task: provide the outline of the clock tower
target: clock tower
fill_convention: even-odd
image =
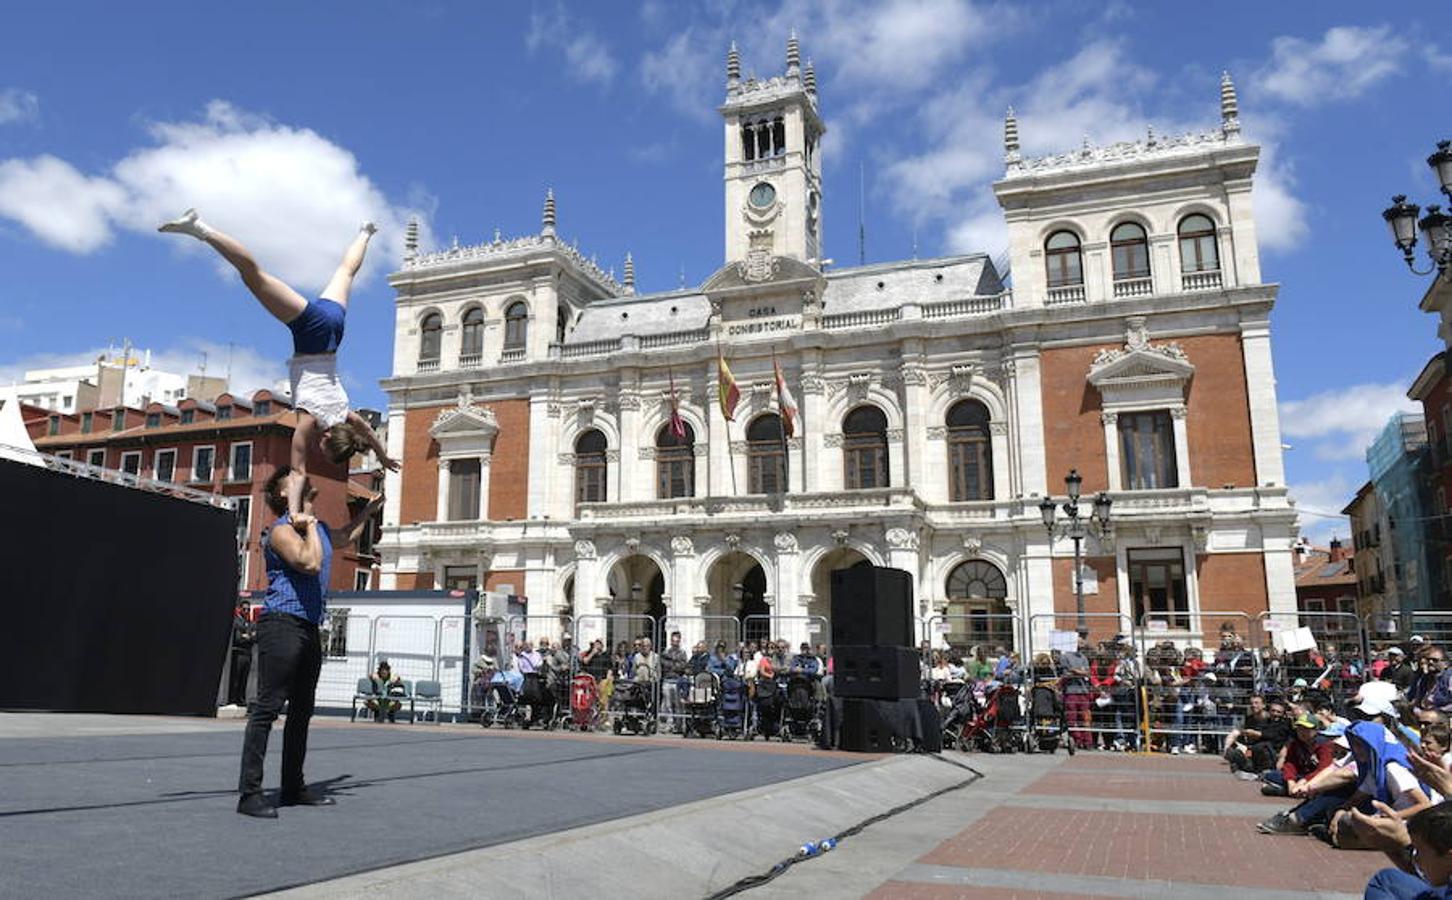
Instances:
[[[720,109],[725,128],[725,262],[748,261],[753,257],[787,256],[820,268],[822,255],[820,142],[825,129],[817,110],[816,76],[810,61],[802,68],[798,41],[794,31],[787,44],[785,73],[762,81],[753,76],[742,79],[739,53],[733,42],[727,57],[727,97]]]

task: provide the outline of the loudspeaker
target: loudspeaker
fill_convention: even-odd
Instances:
[[[911,574],[903,570],[869,566],[852,567],[831,572],[832,646],[851,645],[877,645],[910,646],[915,643],[912,622],[913,587]]]
[[[834,646],[833,651],[833,694],[846,698],[917,699],[921,692],[920,658],[914,650],[904,647],[857,646]]]
[[[842,701],[842,716],[839,739],[839,749],[847,751],[886,753],[895,752],[893,741],[893,731],[889,724],[880,717],[876,703],[870,699],[848,698]]]
[[[933,701],[926,699],[920,699],[917,704],[918,713],[922,735],[922,745],[917,749],[921,752],[936,753],[942,753],[942,723],[940,713]]]

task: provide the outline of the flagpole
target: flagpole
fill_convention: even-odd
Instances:
[[[718,337],[717,407],[721,412],[725,434],[729,469],[733,497],[739,496],[734,460],[729,430],[731,419],[726,416],[724,407],[721,403],[721,398],[724,387],[724,374],[722,364],[722,348]]]
[[[788,493],[790,472],[789,457],[789,448],[786,430],[786,413],[782,406],[781,383],[785,376],[781,371],[774,350],[773,352],[773,392],[776,397],[778,410],[779,432],[783,454],[783,474],[781,490],[783,497]]]

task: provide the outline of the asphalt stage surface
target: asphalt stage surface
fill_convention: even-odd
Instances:
[[[0,897],[224,897],[249,895],[622,818],[851,765],[864,758],[798,748],[754,749],[707,741],[500,733],[469,726],[385,725],[314,719],[305,774],[338,800],[332,808],[281,808],[278,820],[255,820],[234,813],[243,722],[227,721],[15,714],[0,716]],[[275,803],[282,737],[280,722],[269,744],[265,785]]]

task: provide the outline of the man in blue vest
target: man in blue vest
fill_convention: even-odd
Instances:
[[[374,498],[342,532],[334,532],[314,517],[312,505],[317,493],[310,482],[303,485],[303,513],[294,518],[288,515],[287,488],[291,467],[281,465],[265,483],[264,500],[278,517],[262,541],[268,580],[263,612],[257,621],[258,676],[256,701],[250,706],[242,753],[238,813],[261,818],[277,818],[277,810],[264,799],[261,788],[264,761],[271,725],[287,704],[283,744],[281,805],[330,806],[335,800],[307,786],[302,775],[308,732],[323,655],[319,629],[326,613],[326,600],[333,550],[356,542],[383,501],[381,495]]]

